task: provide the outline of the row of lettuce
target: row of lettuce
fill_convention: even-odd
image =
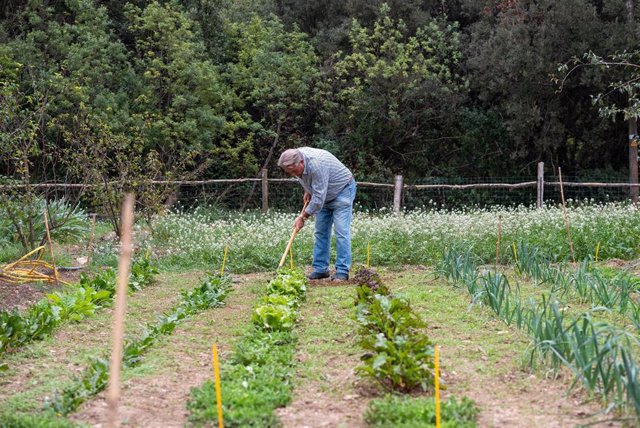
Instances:
[[[447,278],[454,286],[466,288],[473,304],[482,304],[492,309],[505,323],[525,330],[533,339],[528,361],[532,368],[542,363],[554,368],[567,367],[574,376],[573,385],[581,385],[592,395],[599,396],[604,408],[615,408],[622,412],[632,411],[640,419],[640,368],[637,364],[639,305],[633,298],[640,288],[639,280],[628,273],[597,266],[589,257],[574,267],[570,265],[555,265],[536,248],[523,244],[514,246],[515,275],[536,284],[540,296],[523,298],[519,284],[498,269],[480,268],[480,260],[471,249],[454,246],[446,252],[438,267],[439,273]],[[591,305],[591,309],[583,311],[567,310],[571,306],[579,307],[584,304]],[[615,313],[624,317],[616,322],[614,318],[606,315]]]

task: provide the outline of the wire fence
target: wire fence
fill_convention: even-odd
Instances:
[[[489,177],[473,179],[431,177],[409,183],[375,183],[359,181],[355,205],[357,210],[374,210],[457,209],[471,207],[485,208],[495,206],[533,206],[561,204],[560,176],[546,176],[543,183],[535,179],[527,181],[521,177]],[[165,206],[189,209],[204,205],[221,210],[258,210],[299,211],[304,191],[295,179],[265,179],[239,179],[180,182],[157,181],[144,184],[147,190],[151,187],[159,193],[166,195]],[[583,177],[562,177],[564,196],[568,204],[589,203],[604,203],[616,201],[630,201],[630,192],[639,185],[620,182],[594,182]],[[50,199],[64,197],[70,200],[77,200],[91,212],[100,212],[100,207],[88,196],[93,192],[87,191],[87,186],[58,183],[32,185],[32,189]],[[0,186],[0,191],[14,191],[21,186],[6,186]]]

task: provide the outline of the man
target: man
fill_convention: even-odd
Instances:
[[[312,265],[313,270],[308,279],[321,279],[330,277],[329,268],[331,233],[332,224],[336,238],[336,260],[335,264],[336,274],[332,279],[341,281],[348,280],[351,263],[351,243],[350,226],[352,218],[353,203],[356,192],[356,185],[352,173],[337,158],[327,151],[308,147],[283,151],[277,164],[287,173],[297,178],[304,190],[303,202],[308,204],[303,213],[294,222],[294,228],[301,229],[309,217],[316,215],[315,225],[313,259]]]

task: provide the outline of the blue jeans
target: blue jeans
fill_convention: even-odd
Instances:
[[[336,260],[335,265],[337,274],[348,274],[350,269],[352,260],[351,251],[351,235],[350,228],[352,217],[353,203],[356,193],[356,187],[355,180],[352,180],[333,200],[326,202],[320,211],[316,214],[314,240],[313,260],[312,265],[313,271],[323,273],[329,271],[331,232],[332,224],[336,240]]]

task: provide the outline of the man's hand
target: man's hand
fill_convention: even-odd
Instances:
[[[311,194],[306,192],[305,191],[303,198],[303,202],[304,204],[308,204],[310,202],[311,198]]]
[[[294,228],[297,230],[301,230],[304,225],[305,220],[302,216],[298,216],[295,221],[294,224]]]

